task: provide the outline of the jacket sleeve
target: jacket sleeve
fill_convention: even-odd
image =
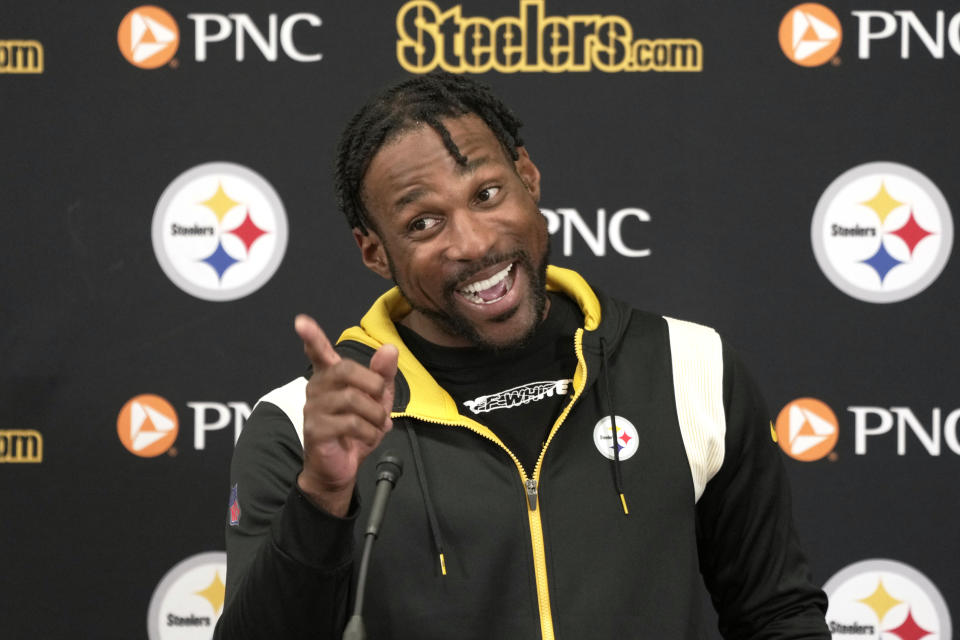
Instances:
[[[697,506],[698,541],[701,571],[719,617],[720,630],[725,639],[778,640],[827,640],[831,637],[824,619],[827,602],[824,593],[811,583],[808,566],[801,550],[792,519],[790,492],[779,446],[775,442],[768,413],[757,387],[733,352],[723,345],[723,388],[726,423],[724,461],[719,471],[709,482]]]
[[[339,639],[346,621],[352,571],[353,530],[358,508],[355,496],[347,517],[339,518],[315,507],[298,489],[295,479],[302,467],[302,447],[291,421],[276,405],[261,401],[251,414],[238,441],[232,460],[230,484],[240,510],[238,518],[227,515],[226,533],[227,569],[225,606],[214,633],[214,639],[232,640],[275,639]]]

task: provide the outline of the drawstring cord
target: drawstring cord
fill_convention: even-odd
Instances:
[[[443,543],[438,521],[429,491],[417,436],[411,423],[406,430],[410,443],[418,479],[423,497],[432,534],[435,549],[438,556],[442,576],[446,575],[445,559],[443,551]]]
[[[610,425],[612,437],[613,455],[613,469],[615,488],[619,496],[623,510],[625,515],[630,515],[625,498],[622,477],[614,407],[608,372],[608,359],[604,337],[600,339],[602,362],[601,366],[604,391],[604,398],[610,421]]]

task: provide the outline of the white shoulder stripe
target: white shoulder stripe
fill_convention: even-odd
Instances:
[[[695,492],[695,500],[699,501],[707,484],[719,470],[724,460],[726,423],[723,401],[723,372],[722,345],[718,334],[712,329],[701,325],[665,317],[668,325],[677,412],[682,437],[691,471]]]
[[[262,397],[257,403],[268,402],[278,407],[288,417],[296,431],[301,444],[303,446],[303,409],[305,402],[305,390],[307,382],[306,378],[300,377],[283,386],[273,390]]]

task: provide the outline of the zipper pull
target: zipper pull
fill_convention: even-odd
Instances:
[[[529,508],[532,511],[536,511],[537,507],[537,485],[536,480],[531,478],[526,480],[525,483],[526,490]]]

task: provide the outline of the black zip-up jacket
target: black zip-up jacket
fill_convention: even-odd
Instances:
[[[372,558],[364,609],[368,638],[585,639],[631,638],[682,639],[704,637],[700,595],[702,582],[710,592],[724,638],[777,639],[827,639],[824,593],[811,583],[792,523],[789,490],[773,429],[759,393],[737,359],[710,328],[636,311],[591,289],[578,274],[550,266],[547,286],[576,300],[586,318],[573,343],[578,362],[568,403],[554,424],[531,477],[490,429],[458,412],[456,404],[403,345],[392,321],[410,311],[396,288],[380,298],[357,326],[344,332],[337,345],[338,353],[365,363],[380,344],[395,343],[400,351],[392,429],[380,447],[393,449],[407,464],[395,489]],[[336,518],[314,507],[295,487],[302,464],[302,411],[306,378],[301,378],[266,395],[255,407],[238,442],[230,472],[237,505],[227,523],[227,601],[214,637],[227,639],[340,638],[348,612],[365,523],[364,506],[371,502],[379,453],[371,454],[359,471],[356,495],[347,518]],[[610,418],[639,445],[612,460]]]

